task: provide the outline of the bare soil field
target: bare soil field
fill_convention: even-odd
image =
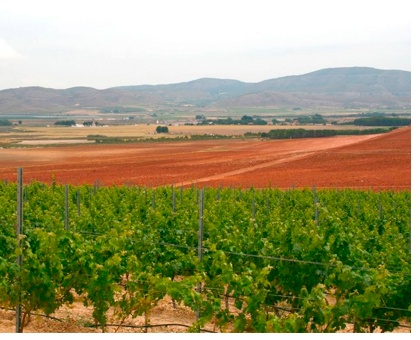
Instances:
[[[38,181],[51,183],[53,177],[60,184],[92,184],[99,180],[104,185],[116,185],[131,184],[152,186],[169,185],[177,186],[195,184],[200,186],[273,187],[285,188],[296,187],[329,187],[338,188],[347,187],[365,189],[411,189],[411,128],[407,127],[381,135],[349,136],[309,139],[271,140],[220,140],[198,141],[157,142],[117,145],[89,145],[0,149],[0,179],[16,181],[17,168],[22,167],[25,182]]]

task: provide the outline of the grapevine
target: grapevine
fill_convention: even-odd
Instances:
[[[50,315],[65,304],[72,304],[78,295],[84,298],[84,305],[93,307],[92,315],[97,326],[105,330],[109,323],[121,325],[129,318],[143,316],[147,327],[151,309],[166,296],[200,313],[189,331],[197,331],[211,322],[220,332],[338,332],[351,322],[356,332],[391,331],[403,321],[411,321],[411,262],[410,237],[411,195],[409,191],[361,191],[352,189],[332,190],[305,189],[301,190],[209,188],[204,189],[204,211],[203,256],[201,262],[197,256],[198,210],[198,188],[115,186],[64,186],[55,183],[51,186],[36,182],[24,186],[24,234],[20,236],[20,246],[15,234],[16,212],[16,184],[0,182],[0,306],[11,309],[17,304],[19,295],[25,316],[38,311]],[[22,267],[15,264],[18,253],[23,255]],[[201,293],[196,290],[197,284],[201,286]]]

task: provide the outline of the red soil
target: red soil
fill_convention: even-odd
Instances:
[[[342,187],[384,189],[411,189],[411,127],[399,129],[383,135],[353,136],[310,139],[276,140],[227,140],[174,142],[121,145],[93,145],[48,147],[13,149],[0,149],[0,179],[16,180],[17,168],[22,166],[25,182],[38,181],[50,183],[55,176],[57,183],[80,184],[92,184],[97,180],[106,185],[129,183],[143,185],[185,185],[196,183],[201,186],[218,186],[265,187],[269,186],[282,188],[299,187]]]

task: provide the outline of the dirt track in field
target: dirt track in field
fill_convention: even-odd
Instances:
[[[403,189],[411,189],[411,128],[407,127],[380,135],[354,136],[308,139],[276,140],[229,140],[195,141],[117,145],[95,145],[0,149],[0,178],[15,181],[18,167],[23,167],[25,182],[36,181],[51,183],[53,175],[58,183],[79,184],[92,184],[97,180],[106,185],[132,184],[153,186],[164,185],[188,185],[192,183],[202,186],[278,187],[282,188],[299,187],[343,187],[380,189],[384,188]]]

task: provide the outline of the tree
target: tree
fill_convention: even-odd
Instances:
[[[0,119],[0,126],[11,126],[12,124],[9,120],[5,119]]]
[[[254,121],[253,117],[245,115],[241,118],[241,123],[243,124],[247,124],[255,122]]]
[[[169,133],[169,131],[168,127],[164,126],[159,126],[156,128],[156,132],[159,133]]]
[[[267,121],[264,120],[258,117],[257,117],[254,122],[255,125],[266,125],[268,124]]]
[[[57,121],[53,124],[55,125],[62,126],[69,126],[76,125],[76,122],[73,120],[65,120],[63,121]]]

